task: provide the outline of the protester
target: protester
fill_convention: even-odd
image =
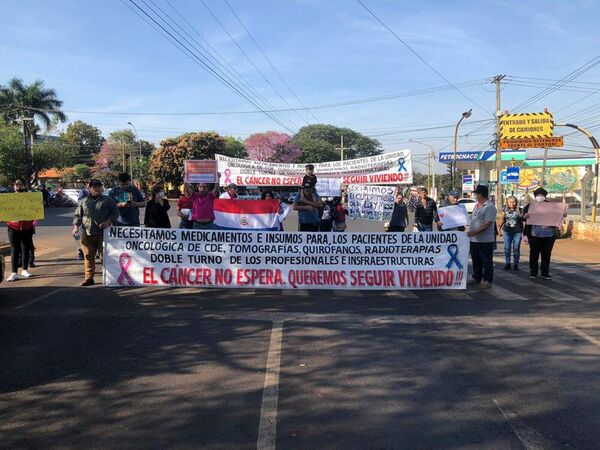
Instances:
[[[238,187],[235,183],[230,183],[226,188],[225,192],[222,193],[219,198],[224,199],[236,199],[238,196]]]
[[[399,191],[396,195],[391,217],[387,231],[392,232],[404,232],[408,224],[408,210],[406,205],[404,201],[404,195]]]
[[[80,200],[74,216],[72,233],[76,240],[80,232],[80,227],[82,227],[80,236],[82,248],[84,255],[84,280],[79,284],[82,286],[89,286],[94,284],[95,266],[95,256],[98,251],[103,246],[103,230],[116,222],[119,217],[119,210],[112,196],[102,196],[103,186],[101,181],[97,179],[91,179],[88,185],[89,195]]]
[[[290,209],[288,205],[280,201],[279,204],[279,210],[278,217],[280,226],[278,230],[282,231],[284,230],[283,223],[288,214]],[[271,200],[275,199],[275,194],[271,191],[265,191],[261,193],[261,200]]]
[[[7,224],[8,237],[11,249],[11,274],[6,281],[11,282],[20,279],[17,273],[19,266],[20,261],[22,268],[20,276],[23,278],[29,278],[31,275],[28,270],[30,261],[30,252],[33,245],[34,221],[9,221]],[[15,193],[23,193],[27,191],[25,179],[17,178],[14,184],[14,189]]]
[[[342,202],[342,197],[336,197],[334,199],[332,212],[333,224],[333,232],[343,232],[347,229],[346,220],[346,215],[348,214],[348,210],[344,206]]]
[[[533,279],[537,278],[538,270],[538,263],[541,255],[541,277],[547,280],[553,279],[550,273],[550,264],[552,251],[559,229],[555,226],[529,225],[526,224],[524,233],[527,237],[530,249],[529,263],[530,273],[529,277]],[[547,202],[547,191],[542,188],[538,188],[533,193],[536,202]],[[525,205],[523,217],[525,224],[530,217],[529,211],[531,203]]]
[[[311,186],[316,187],[317,182],[317,178],[314,174],[314,165],[308,163],[305,167],[305,175],[303,178],[302,182],[302,186],[304,186],[308,184],[313,185]]]
[[[195,229],[214,229],[214,222],[215,218],[214,211],[214,199],[219,197],[219,184],[215,183],[213,190],[209,192],[207,183],[200,183],[198,186],[198,192],[194,192],[192,195],[193,203],[192,213],[193,227]]]
[[[514,195],[507,198],[507,205],[504,211],[502,222],[500,227],[504,243],[504,247],[505,263],[504,270],[511,270],[511,252],[512,254],[512,269],[517,272],[520,258],[520,246],[523,229],[523,217],[519,207],[517,205],[517,199]]]
[[[458,201],[459,193],[456,191],[450,191],[447,196],[447,200],[443,201],[440,207],[455,206],[459,205]],[[438,231],[465,231],[465,226],[461,226],[444,229],[441,221],[436,210],[435,218],[434,219],[437,225]]]
[[[415,207],[415,224],[419,232],[420,231],[433,231],[433,223],[435,215],[437,212],[437,207],[436,203],[432,198],[428,197],[428,192],[426,188],[419,188],[419,196],[420,198]]]
[[[471,238],[470,247],[470,251],[472,259],[473,271],[472,279],[467,283],[472,285],[481,283],[481,288],[491,288],[493,281],[493,253],[495,241],[494,227],[497,211],[493,203],[488,202],[488,187],[483,185],[478,185],[474,192],[475,197],[477,201],[472,216],[467,235]]]
[[[131,185],[131,176],[127,173],[120,173],[118,176],[119,185],[111,189],[110,196],[115,202],[119,210],[119,216],[114,226],[140,226],[139,212],[139,208],[145,206],[144,198],[139,189]]]
[[[183,194],[178,200],[176,205],[177,213],[180,219],[179,228],[182,229],[193,229],[193,222],[190,218],[190,213],[193,209],[193,205],[194,201],[193,198],[194,190],[192,184],[184,183],[184,189]]]
[[[170,204],[166,198],[164,190],[162,185],[154,185],[151,191],[151,199],[147,202],[145,212],[144,224],[146,227],[159,228],[172,228],[168,214],[170,208]]]
[[[322,202],[323,204],[322,208],[319,209],[320,213],[319,231],[324,232],[328,232],[332,231],[333,221],[333,216],[332,212],[333,208],[332,202],[328,199]]]
[[[44,183],[43,182],[40,186],[40,190],[42,193],[44,207],[48,207],[49,206],[49,202],[50,194]]]
[[[293,206],[294,210],[298,211],[298,218],[299,224],[298,231],[307,231],[314,232],[318,231],[320,222],[319,209],[323,204],[313,185],[310,182],[303,185],[300,193],[296,194]]]

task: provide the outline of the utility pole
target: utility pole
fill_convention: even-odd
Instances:
[[[345,151],[344,144],[344,137],[342,134],[340,138],[341,140],[340,147],[336,148],[336,150],[340,150],[340,160],[343,161],[344,159],[344,149]]]
[[[496,164],[495,164],[497,176],[496,187],[496,194],[495,205],[498,212],[500,212],[502,208],[502,188],[501,183],[502,161],[502,151],[499,144],[500,136],[500,119],[502,115],[501,110],[501,99],[500,95],[501,91],[501,80],[505,78],[505,75],[498,75],[494,77],[493,82],[496,86],[496,134],[494,142],[496,157]]]

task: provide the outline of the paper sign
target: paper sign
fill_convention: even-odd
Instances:
[[[25,192],[23,193],[12,193],[0,194],[0,221],[16,221],[39,220],[44,219],[43,197],[41,192]]]
[[[341,178],[318,178],[316,188],[317,193],[322,197],[339,197],[341,194]]]
[[[539,202],[535,201],[530,204],[528,212],[530,217],[526,220],[528,225],[556,226],[560,227],[563,221],[567,206],[566,204],[553,202]]]
[[[446,230],[449,229],[467,225],[469,222],[469,218],[468,213],[464,205],[453,205],[449,206],[438,208],[438,215],[439,219],[442,224],[442,228]]]
[[[353,219],[359,218],[371,220],[390,220],[393,211],[396,188],[392,186],[368,186],[352,185],[348,187],[348,208],[350,217]]]
[[[185,174],[184,179],[186,183],[217,183],[217,165],[216,161],[210,160],[185,160],[184,163]]]

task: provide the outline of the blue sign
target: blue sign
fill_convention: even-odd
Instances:
[[[518,167],[507,167],[506,174],[506,182],[510,184],[518,184],[520,180],[520,167],[516,166]]]
[[[502,170],[504,171],[501,171],[501,178],[500,180],[501,184],[508,184],[507,178],[507,174],[506,170]]]
[[[465,151],[456,153],[456,161],[459,162],[495,161],[496,154],[495,150],[490,150],[486,151]],[[526,156],[526,151],[502,151],[502,160],[507,160],[509,161],[513,159],[518,160],[525,160]],[[440,152],[438,155],[438,159],[440,163],[450,164],[454,158],[454,152]]]

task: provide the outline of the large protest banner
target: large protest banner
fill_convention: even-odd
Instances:
[[[39,220],[44,219],[43,197],[41,192],[24,192],[22,193],[10,193],[0,194],[0,221],[18,221]]]
[[[465,233],[457,232],[433,233],[291,233],[273,232],[165,229],[126,227],[114,227],[104,230],[104,284],[108,286],[143,286],[300,289],[363,289],[386,290],[421,289],[464,289],[466,285],[469,240]]]
[[[354,219],[361,218],[371,220],[390,220],[394,205],[394,199],[396,188],[391,186],[370,186],[352,185],[348,187],[348,206],[349,216]]]
[[[341,161],[334,161],[314,164],[316,178],[340,178],[342,184],[413,184],[411,150],[400,150],[375,156]],[[220,181],[221,185],[235,183],[240,186],[300,186],[305,172],[305,164],[285,164],[234,158],[218,154],[214,156],[218,166],[218,170],[222,175]]]

